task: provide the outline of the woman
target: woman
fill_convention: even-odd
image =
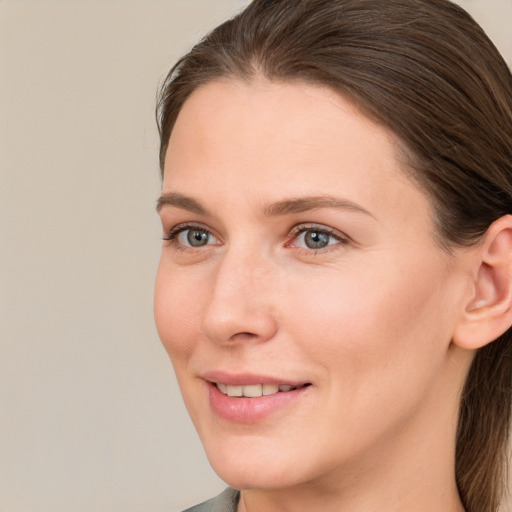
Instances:
[[[184,399],[213,468],[233,489],[192,510],[394,512],[495,512],[499,507],[503,486],[511,402],[512,348],[509,331],[512,319],[512,77],[502,58],[478,25],[460,7],[444,0],[254,0],[241,14],[215,29],[173,68],[162,86],[158,108],[163,188],[158,207],[165,235],[156,285],[155,312],[158,331],[174,365]]]

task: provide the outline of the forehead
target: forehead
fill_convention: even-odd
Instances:
[[[399,148],[391,131],[373,122],[365,116],[348,100],[326,87],[302,83],[278,83],[261,80],[247,83],[233,80],[218,80],[196,90],[185,103],[178,117],[168,145],[164,176],[164,190],[178,191],[190,195],[207,188],[211,197],[227,198],[230,191],[253,198],[261,196],[265,202],[281,200],[281,196],[319,195],[335,191],[355,202],[380,204],[397,202],[405,192],[423,196],[404,171],[405,166]]]

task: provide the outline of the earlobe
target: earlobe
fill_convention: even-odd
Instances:
[[[473,286],[474,292],[465,306],[460,321],[457,325],[453,337],[453,343],[461,348],[470,349],[478,349],[498,338],[512,325],[512,215],[506,215],[497,220],[490,226],[479,245],[478,255],[475,261],[476,270]]]

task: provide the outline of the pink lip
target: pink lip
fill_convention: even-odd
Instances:
[[[210,371],[212,372],[207,372],[201,375],[202,378],[207,381],[217,383],[221,383],[234,386],[239,385],[271,384],[280,385],[285,384],[293,386],[300,386],[308,381],[296,381],[269,376],[252,374],[248,373],[244,374],[232,374],[220,371]]]
[[[267,383],[272,384],[279,384],[300,385],[305,383],[285,381],[274,378],[252,375],[230,375],[219,372],[214,372],[203,375],[211,411],[217,416],[225,420],[235,423],[250,424],[262,421],[271,415],[287,408],[296,402],[310,390],[312,386],[302,387],[285,392],[281,391],[275,394],[252,398],[242,397],[230,397],[221,392],[213,382],[219,382],[230,385],[257,384]]]

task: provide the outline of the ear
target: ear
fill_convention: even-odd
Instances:
[[[475,269],[472,295],[466,304],[460,321],[457,325],[452,340],[455,345],[467,349],[478,349],[493,341],[505,332],[512,324],[512,215],[506,215],[495,221],[489,228],[480,244],[475,261]]]

